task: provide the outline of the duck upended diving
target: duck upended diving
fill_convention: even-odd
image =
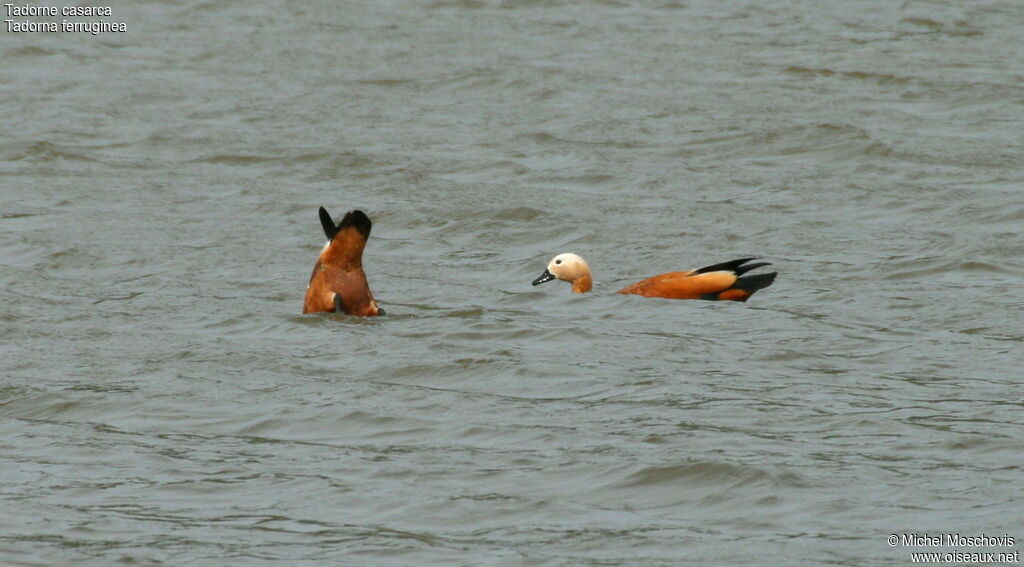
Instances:
[[[326,209],[320,206],[319,217],[328,241],[321,251],[312,273],[305,297],[303,313],[336,312],[359,316],[370,316],[385,315],[384,309],[379,308],[371,292],[362,267],[362,254],[373,225],[366,214],[359,210],[349,211],[336,226]]]
[[[771,285],[777,276],[777,272],[742,276],[748,271],[771,264],[766,262],[746,264],[756,258],[744,258],[688,271],[669,272],[646,279],[621,289],[617,293],[672,299],[726,300],[744,302],[755,292]],[[591,290],[593,282],[589,266],[579,255],[564,252],[554,257],[540,277],[533,281],[534,286],[556,279],[571,282],[573,293],[585,293]]]

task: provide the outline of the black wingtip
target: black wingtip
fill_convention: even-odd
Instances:
[[[324,231],[328,241],[332,240],[338,229],[336,227],[331,217],[325,208],[321,206],[319,209],[319,217]]]
[[[718,271],[730,271],[735,273],[741,275],[751,270],[772,264],[765,262],[757,263],[746,266],[742,265],[758,258],[750,257],[717,264],[700,268],[694,271],[694,274],[699,274]]]
[[[337,230],[339,231],[349,226],[353,226],[366,240],[369,236],[372,228],[372,223],[368,216],[361,210],[354,210],[348,212],[339,224]]]
[[[772,264],[768,262],[759,262],[756,263],[744,265],[736,269],[737,275],[742,275],[752,270],[762,267],[767,266],[771,266]]]

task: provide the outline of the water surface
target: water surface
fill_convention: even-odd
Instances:
[[[891,533],[1009,534],[1022,542],[1023,203],[1023,8],[1012,2],[558,2],[267,3],[148,1],[115,4],[112,20],[127,22],[127,34],[0,34],[0,371],[0,562],[13,565],[510,565],[905,564],[913,550],[885,543]],[[299,316],[309,271],[324,240],[315,211],[322,205],[336,215],[361,207],[375,222],[364,260],[372,288],[389,317]],[[746,304],[667,301],[612,293],[645,276],[753,255],[772,261],[780,278]],[[585,256],[596,273],[595,293],[579,298],[561,282],[529,286],[553,255],[566,250]]]

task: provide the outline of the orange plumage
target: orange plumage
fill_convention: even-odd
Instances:
[[[745,272],[771,264],[765,263],[746,264],[754,258],[745,258],[688,271],[671,272],[651,277],[621,289],[617,293],[672,299],[691,299],[745,301],[755,292],[771,285],[777,276],[776,272],[744,276]],[[585,261],[577,255],[566,253],[555,257],[542,275],[534,281],[534,286],[556,278],[571,282],[573,293],[590,292],[592,279],[589,268]]]
[[[326,209],[320,207],[319,212],[321,222],[329,242],[322,250],[313,270],[305,297],[303,313],[324,312],[341,312],[358,316],[370,316],[383,315],[384,311],[378,307],[369,287],[362,265],[362,254],[372,227],[371,220],[360,210],[349,211],[336,227]]]

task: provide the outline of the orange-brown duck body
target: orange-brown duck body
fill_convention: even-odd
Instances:
[[[314,267],[306,293],[303,313],[328,312],[340,312],[357,316],[375,316],[384,314],[383,309],[379,308],[370,290],[362,265],[362,255],[373,224],[364,212],[359,210],[349,211],[336,226],[323,206],[319,210],[320,220],[328,240]]]
[[[617,293],[672,299],[724,300],[745,302],[753,293],[771,285],[777,276],[776,272],[744,276],[748,271],[771,264],[765,262],[748,264],[753,258],[745,258],[688,271],[671,272],[651,277],[621,289]],[[571,282],[573,293],[586,293],[592,289],[592,276],[588,265],[581,257],[570,253],[556,255],[543,274],[533,282],[533,286],[555,279]]]

